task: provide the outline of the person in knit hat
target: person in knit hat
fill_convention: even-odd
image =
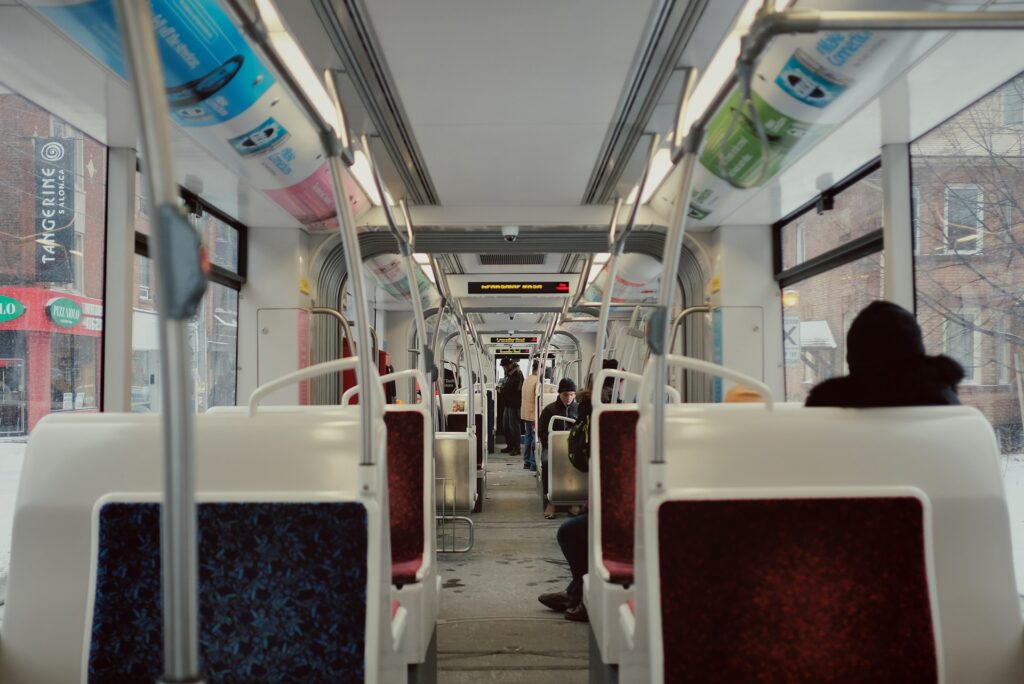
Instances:
[[[576,420],[578,413],[578,405],[575,398],[577,388],[573,380],[564,377],[558,384],[558,397],[544,408],[538,422],[538,437],[543,449],[542,491],[546,493],[548,484],[548,469],[547,465],[549,424],[553,416],[563,416]],[[545,496],[545,506],[544,517],[552,520],[555,516],[556,510],[554,506]],[[561,430],[568,429],[568,424],[556,427]]]
[[[849,375],[824,381],[812,389],[806,401],[806,406],[824,406],[857,408],[959,404],[957,387],[965,372],[958,362],[945,355],[930,356],[926,354],[921,330],[913,314],[898,305],[884,301],[875,301],[863,309],[853,322],[847,336],[847,360]]]

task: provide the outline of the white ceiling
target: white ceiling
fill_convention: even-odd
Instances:
[[[366,5],[391,73],[443,206],[554,206],[579,204],[625,83],[652,4],[650,0],[439,0],[432,2],[409,2],[405,0],[374,0]]]

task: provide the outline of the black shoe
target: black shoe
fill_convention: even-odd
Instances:
[[[545,606],[557,612],[564,612],[576,606],[579,600],[570,596],[564,591],[541,594],[537,599]]]
[[[522,455],[520,451],[518,450],[517,450],[509,453],[510,456],[520,456]]]
[[[565,619],[567,620],[579,622],[589,622],[589,616],[585,605],[582,601],[574,607],[567,610],[564,615]]]
[[[526,463],[523,464],[523,469],[527,469],[528,471],[531,467],[530,464]]]
[[[501,452],[499,453],[506,454],[510,454],[512,453],[512,449],[509,447],[504,448],[506,449],[501,450]]]

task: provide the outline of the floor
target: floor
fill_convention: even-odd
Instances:
[[[474,515],[475,547],[467,554],[444,554],[440,558],[443,587],[438,633],[438,683],[449,684],[477,682],[584,684],[588,678],[588,625],[566,621],[560,614],[548,610],[537,601],[538,594],[564,589],[569,580],[568,569],[554,536],[565,515],[551,521],[543,520],[536,480],[530,472],[522,469],[521,457],[491,456],[488,469],[488,485],[483,512]]]

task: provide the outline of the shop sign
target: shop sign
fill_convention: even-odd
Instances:
[[[50,299],[46,306],[46,312],[49,319],[56,325],[63,328],[71,328],[76,326],[82,320],[82,309],[75,301],[62,297]]]
[[[36,248],[36,282],[65,283],[74,281],[69,253],[74,249],[75,193],[75,140],[63,138],[35,138],[35,207],[34,228]]]
[[[25,306],[19,301],[8,296],[0,295],[0,323],[8,322],[18,318],[25,312]]]

